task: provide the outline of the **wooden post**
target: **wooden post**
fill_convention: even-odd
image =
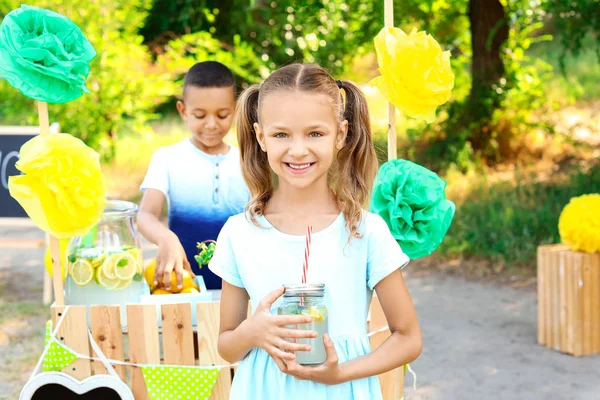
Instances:
[[[60,306],[65,304],[63,288],[61,264],[60,261],[60,248],[58,239],[51,235],[49,239],[52,258],[53,272],[53,286],[54,290],[55,304]],[[48,107],[47,102],[38,102],[38,111],[40,127],[40,134],[43,135],[49,134],[50,130],[49,126]]]
[[[397,158],[397,141],[396,122],[396,118],[395,107],[390,103],[388,103],[388,116],[389,120],[388,127],[388,161],[393,160]],[[384,13],[385,27],[389,28],[394,26],[393,7],[393,0],[385,0],[384,7]]]
[[[53,280],[45,268],[44,268],[43,296],[43,304],[46,305],[51,304],[53,295],[52,290]],[[60,133],[60,125],[57,123],[53,123],[49,128],[48,132],[51,134]],[[45,240],[45,246],[48,247],[50,238],[47,233]],[[43,114],[45,114],[44,119],[48,119],[47,116],[47,106],[46,111],[42,111]],[[65,261],[65,268],[67,268],[67,265]]]
[[[404,397],[404,367],[398,369],[384,374],[380,378],[384,399],[398,399]],[[396,108],[390,103],[388,103],[388,162],[397,158],[397,142],[396,119]],[[393,0],[384,0],[384,18],[385,28],[390,28],[394,27]],[[378,345],[383,341],[375,336],[374,343]],[[376,305],[381,308],[377,299]],[[389,390],[383,385],[390,386]],[[397,384],[391,382],[393,379]],[[372,323],[371,330],[374,330]],[[382,312],[381,316],[385,319]],[[376,320],[379,317],[375,316]]]

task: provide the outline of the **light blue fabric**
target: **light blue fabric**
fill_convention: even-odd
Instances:
[[[173,145],[159,148],[153,156],[140,190],[153,189],[161,191],[168,199],[169,227],[178,237],[186,252],[187,257],[195,273],[203,276],[208,289],[219,289],[221,280],[205,268],[200,269],[193,256],[197,254],[196,242],[216,239],[222,227],[229,217],[242,212],[250,197],[250,195],[241,173],[239,149],[232,147],[226,155],[210,155],[203,152],[187,139]]]
[[[363,356],[371,351],[367,333],[366,321],[373,288],[380,281],[394,271],[405,266],[409,260],[399,247],[382,218],[375,214],[365,212],[359,230],[363,237],[348,242],[348,233],[342,213],[330,226],[321,231],[313,233],[307,282],[326,283],[325,303],[329,311],[329,333],[335,345],[340,362]],[[209,267],[216,274],[229,283],[247,289],[253,311],[266,295],[283,284],[301,282],[305,236],[288,235],[277,230],[263,217],[258,219],[259,227],[248,221],[245,215],[241,214],[230,218],[222,229],[217,242],[217,248]],[[322,400],[381,399],[381,392],[377,376],[332,386],[298,380],[281,372],[265,350],[254,348],[241,362],[235,376],[230,398],[235,400],[242,399]],[[276,312],[281,299],[273,305],[272,313]]]

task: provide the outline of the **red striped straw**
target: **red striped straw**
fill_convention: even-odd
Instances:
[[[308,225],[306,234],[305,245],[304,260],[303,267],[302,282],[304,285],[307,281],[307,274],[309,266],[309,262],[310,250],[311,241],[312,227]]]

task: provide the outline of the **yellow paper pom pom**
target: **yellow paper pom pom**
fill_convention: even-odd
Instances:
[[[565,206],[559,218],[559,232],[562,242],[568,245],[574,251],[579,251],[591,253],[596,252],[600,252],[600,194],[588,194],[572,198],[569,203]]]
[[[105,200],[105,183],[100,169],[99,154],[78,139],[68,134],[49,134],[35,137],[22,146],[19,154],[20,158],[15,167],[25,175],[9,177],[9,189],[11,196],[17,200],[36,225],[44,231],[58,238],[67,238],[84,234],[98,222],[104,210]]]
[[[454,75],[451,68],[449,51],[443,51],[437,41],[430,35],[423,31],[414,30],[408,35],[399,28],[383,28],[374,40],[377,54],[380,76],[372,80],[371,84],[377,87],[388,101],[401,110],[405,115],[430,122],[434,121],[436,108],[449,100],[454,84]]]

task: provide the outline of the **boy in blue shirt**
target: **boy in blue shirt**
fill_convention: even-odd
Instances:
[[[202,275],[208,289],[221,289],[221,279],[206,268],[200,269],[193,257],[197,254],[197,242],[211,239],[216,240],[221,229],[229,217],[242,212],[250,196],[241,172],[239,150],[223,142],[231,126],[235,108],[235,82],[232,72],[223,64],[212,61],[196,63],[187,73],[184,79],[182,100],[177,102],[177,109],[191,134],[190,138],[176,144],[159,148],[153,156],[141,188],[143,195],[137,219],[139,230],[147,239],[158,246],[155,281],[158,285],[170,289],[170,278],[173,270],[177,272],[178,286],[182,285],[181,273],[183,269]],[[159,219],[166,200],[168,204],[169,216],[168,229]]]

